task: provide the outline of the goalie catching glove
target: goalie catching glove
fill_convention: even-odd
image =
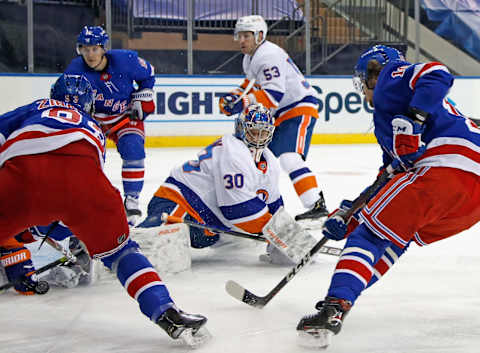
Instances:
[[[154,112],[155,106],[153,99],[154,93],[152,89],[147,88],[136,92],[131,93],[131,108],[132,112],[131,117],[133,120],[137,120],[144,121],[148,115]]]

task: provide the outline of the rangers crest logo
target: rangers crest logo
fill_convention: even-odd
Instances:
[[[111,74],[110,74],[106,72],[105,72],[103,73],[102,73],[100,77],[102,81],[110,81],[112,77]]]

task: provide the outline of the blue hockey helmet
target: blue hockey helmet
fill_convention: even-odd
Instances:
[[[363,82],[368,82],[368,72],[367,70],[368,64],[371,60],[375,60],[383,67],[389,62],[400,60],[404,61],[405,59],[403,54],[398,50],[394,48],[382,45],[376,45],[364,51],[358,60],[356,65],[354,69],[354,76],[353,78],[354,86],[359,92],[363,92],[362,91]]]
[[[95,94],[91,85],[85,76],[79,75],[64,74],[59,77],[51,89],[50,98],[68,103],[76,107],[89,114],[91,114],[94,106]]]
[[[100,46],[105,47],[109,39],[107,32],[100,26],[85,26],[80,33],[77,38],[77,54],[81,55],[80,54],[80,48],[85,45],[96,45]]]
[[[275,120],[272,116],[269,110],[268,110],[261,104],[252,104],[247,107],[244,112],[239,114],[235,121],[235,136],[241,140],[251,149],[259,150],[259,149],[263,150],[272,139],[275,128]]]

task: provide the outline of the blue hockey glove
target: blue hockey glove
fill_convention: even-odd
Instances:
[[[348,200],[343,200],[340,205],[340,207],[331,213],[326,220],[323,225],[322,230],[323,235],[329,239],[334,240],[341,240],[345,238],[357,227],[359,223],[355,215],[350,218],[347,222],[342,218],[346,213],[352,206],[352,201]]]
[[[392,162],[392,167],[397,170],[402,171],[407,171],[414,166],[415,161],[425,153],[426,147],[420,138],[425,128],[424,126],[403,115],[398,115],[392,120],[393,138],[393,148],[395,156],[394,160]]]
[[[31,255],[29,249],[22,247],[24,248],[15,248],[11,249],[1,248],[0,250],[1,256],[0,260],[5,270],[9,282],[13,282],[22,277],[22,281],[14,285],[15,290],[22,295],[31,295],[35,294],[35,288],[37,284],[35,276],[28,276],[31,272],[36,271],[31,260]]]
[[[245,110],[250,103],[248,96],[245,96],[237,102],[236,102],[239,97],[239,95],[234,94],[230,93],[220,98],[219,103],[219,108],[222,113],[228,116],[235,114],[240,113]]]

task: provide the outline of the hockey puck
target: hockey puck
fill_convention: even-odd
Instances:
[[[34,290],[36,294],[42,295],[47,293],[49,291],[50,287],[47,281],[38,281],[38,282],[36,285]]]

